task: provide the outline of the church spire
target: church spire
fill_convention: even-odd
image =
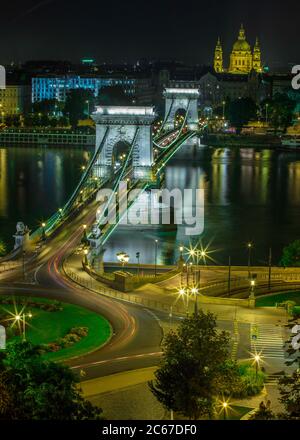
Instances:
[[[218,38],[215,50],[214,59],[214,70],[218,73],[220,73],[224,71],[223,66],[223,51],[220,38],[219,36]]]
[[[257,36],[253,51],[253,70],[255,70],[257,72],[262,72],[261,57],[261,51],[259,41]]]
[[[238,39],[240,40],[244,40],[246,39],[245,34],[245,30],[243,26],[243,24],[241,24],[241,27],[240,27]]]

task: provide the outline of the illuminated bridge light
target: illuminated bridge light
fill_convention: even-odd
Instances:
[[[174,94],[194,94],[199,95],[199,90],[195,88],[166,88],[165,91],[165,93]]]
[[[96,109],[96,114],[111,115],[120,115],[147,116],[155,116],[155,114],[154,107],[150,107],[138,106],[134,107],[118,106],[97,106]]]

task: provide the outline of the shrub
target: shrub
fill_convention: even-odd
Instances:
[[[240,384],[234,393],[233,397],[241,398],[245,397],[252,396],[259,394],[263,388],[266,376],[263,371],[259,370],[256,379],[256,370],[254,366],[249,363],[243,363],[238,366],[240,377]]]

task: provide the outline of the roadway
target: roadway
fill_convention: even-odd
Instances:
[[[58,229],[51,239],[47,240],[38,254],[29,258],[26,263],[26,279],[23,281],[23,274],[21,269],[16,269],[3,273],[0,277],[0,294],[42,296],[72,303],[89,309],[104,316],[110,321],[113,328],[113,334],[109,342],[103,347],[89,354],[66,362],[76,371],[84,370],[84,379],[92,379],[125,371],[156,366],[162,353],[160,346],[163,335],[163,329],[169,324],[169,316],[164,312],[152,311],[138,306],[99,295],[72,282],[63,274],[62,267],[63,260],[74,251],[81,241],[83,231],[82,224],[91,226],[95,219],[97,207],[96,201],[92,203],[86,207],[73,219]],[[270,316],[261,311],[254,311],[240,309],[241,331],[240,350],[246,353],[250,351],[249,325],[257,321],[277,326],[282,317],[276,316]],[[219,314],[219,326],[234,331],[232,325],[234,320],[232,307],[216,306],[209,306],[210,310]],[[174,324],[183,318],[174,317]]]

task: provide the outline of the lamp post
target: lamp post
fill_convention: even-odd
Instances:
[[[155,274],[155,278],[157,275],[157,255],[158,245],[158,241],[156,238],[155,243],[155,272],[154,270]]]
[[[183,260],[183,255],[184,247],[182,246],[179,247],[180,255],[180,259]]]
[[[87,243],[87,234],[86,229],[87,231],[87,226],[85,223],[83,226],[82,224],[83,230],[83,234],[82,241],[85,243]]]
[[[222,104],[223,106],[223,120],[225,120],[225,109],[226,101],[223,100]]]
[[[124,268],[126,262],[127,264],[130,258],[129,255],[124,252],[121,252],[117,254],[117,258],[120,263],[121,263],[123,268]]]
[[[140,274],[140,252],[136,252],[136,256],[138,267],[137,271],[138,273],[138,277]]]
[[[198,288],[195,287],[191,289],[191,292],[194,296],[195,294],[195,315],[198,315]]]
[[[223,411],[224,420],[226,420],[226,415],[228,404],[227,402],[224,402],[222,403]]]
[[[253,299],[255,298],[255,279],[251,279],[250,282],[250,298]]]
[[[87,108],[87,114],[89,118],[90,115],[90,105],[89,100],[86,100]]]
[[[266,114],[266,124],[268,124],[268,109],[269,105],[267,102],[265,106]]]
[[[269,251],[269,258],[268,263],[269,267],[268,274],[268,289],[272,288],[271,287],[271,278],[272,262],[272,249],[270,246]]]
[[[18,314],[15,317],[15,321],[18,322],[22,322],[22,333],[23,341],[26,341],[26,316],[31,319],[32,318],[32,314],[30,311],[27,316],[26,313]]]
[[[254,357],[255,364],[256,370],[256,380],[257,382],[258,372],[259,364],[261,360],[261,358],[259,354],[256,354]]]
[[[248,253],[248,275],[250,278],[250,274],[251,258],[251,253],[253,245],[251,242],[249,242],[247,243]]]
[[[42,240],[45,241],[46,239],[46,233],[45,229],[46,225],[43,221],[42,226]]]
[[[87,266],[89,265],[88,259],[87,255],[88,257],[88,251],[89,253],[88,249],[84,249],[84,265]]]

